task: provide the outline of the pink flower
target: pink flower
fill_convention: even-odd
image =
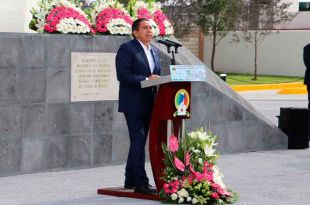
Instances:
[[[116,8],[109,8],[111,7],[104,9],[97,15],[96,20],[96,30],[101,33],[107,33],[109,32],[107,28],[107,26],[110,21],[110,20],[120,18],[118,19],[123,19],[124,21],[130,25],[132,25],[133,21],[132,21],[131,17],[121,10]]]
[[[183,172],[184,172],[185,168],[185,167],[182,161],[180,160],[175,156],[174,158],[174,162],[177,169]]]
[[[169,140],[169,149],[171,152],[175,152],[177,151],[179,147],[178,143],[178,139],[173,135],[172,135]]]
[[[215,192],[211,194],[211,197],[215,199],[219,199],[220,198],[218,194],[218,193]]]
[[[188,166],[190,163],[190,155],[188,151],[185,156],[185,166]]]
[[[72,18],[77,19],[84,23],[90,30],[91,31],[93,30],[91,25],[89,21],[86,18],[86,17],[81,14],[77,11],[72,8],[67,7],[63,6],[56,6],[56,7],[52,9],[46,17],[46,25],[44,26],[44,30],[51,33],[56,32],[58,32],[57,27],[61,20],[65,18]]]

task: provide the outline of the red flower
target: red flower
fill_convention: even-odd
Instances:
[[[211,197],[215,199],[219,199],[220,198],[218,194],[218,193],[215,192],[211,194]]]

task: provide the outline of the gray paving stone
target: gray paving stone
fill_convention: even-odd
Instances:
[[[94,113],[93,108],[93,104],[88,102],[75,102],[70,104],[70,116],[69,120],[70,124],[69,130],[70,128],[70,134],[82,134],[91,133],[93,121],[92,121]]]
[[[47,102],[50,103],[65,103],[70,102],[70,78],[69,71],[67,70],[50,69],[48,70],[47,71]]]
[[[19,83],[19,74],[18,76],[19,70],[15,69],[0,69],[0,101],[5,102],[16,102],[20,99]]]
[[[27,173],[35,171],[46,170],[48,167],[47,157],[48,155],[48,149],[47,138],[36,138],[32,139],[30,138],[26,138],[22,140],[23,145],[22,150],[22,157],[21,170],[23,173]]]
[[[4,174],[9,174],[13,172],[19,172],[20,168],[21,148],[21,141],[18,137],[14,137],[0,136],[0,165],[1,163],[0,170],[0,176]]]
[[[13,136],[17,137],[20,136],[20,126],[21,110],[20,105],[16,104],[11,104],[13,105],[4,105],[0,106],[0,136],[4,136],[2,137],[9,136]]]
[[[22,106],[21,123],[21,132],[24,138],[25,137],[39,137],[46,136],[46,113],[45,104],[28,104]]]
[[[47,38],[45,35],[41,35],[37,34],[38,35],[24,35],[23,38],[23,45],[22,49],[24,50],[25,60],[25,64],[23,67],[26,69],[46,69],[47,67],[47,60],[46,62],[47,54],[47,49],[46,51],[47,43]]]
[[[103,165],[111,162],[113,150],[112,152],[112,138],[113,140],[112,134],[108,133],[109,134],[95,134],[93,137],[93,147],[94,153],[93,160],[93,164],[98,165]]]
[[[22,84],[22,98],[23,102],[30,103],[28,102],[36,103],[45,102],[46,98],[46,89],[47,85],[46,80],[46,71],[44,70],[26,70],[21,73]]]
[[[70,139],[70,163],[69,161],[70,167],[78,167],[87,165],[91,165],[91,145],[92,135],[82,135],[80,136],[70,136],[69,141]]]
[[[24,61],[25,59],[23,47],[23,36],[21,35],[15,34],[12,34],[8,35],[0,35],[0,49],[1,53],[0,58],[0,69],[2,68],[6,68],[10,69],[14,68],[21,69],[25,62]]]
[[[69,106],[68,104],[56,103],[58,104],[49,104],[47,109],[47,126],[48,136],[52,136],[67,135],[69,134],[70,124],[70,120],[69,122],[70,117]]]
[[[48,141],[48,155],[47,157],[48,169],[62,168],[70,166],[69,165],[70,147],[69,136],[53,136],[55,137],[50,137]]]

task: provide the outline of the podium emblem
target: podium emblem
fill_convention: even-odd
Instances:
[[[177,110],[173,115],[174,117],[179,116],[185,116],[189,117],[190,115],[190,114],[187,110],[188,106],[189,108],[190,101],[190,97],[188,92],[184,89],[181,89],[176,93],[174,101],[175,102],[175,106]]]

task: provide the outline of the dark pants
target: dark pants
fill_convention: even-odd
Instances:
[[[307,84],[308,98],[308,109],[310,109],[310,84]]]
[[[130,141],[130,145],[128,157],[125,172],[125,184],[138,186],[143,185],[147,185],[149,182],[145,170],[145,148],[148,132],[150,120],[151,115],[141,115],[131,114],[125,113],[125,116],[129,132]]]

